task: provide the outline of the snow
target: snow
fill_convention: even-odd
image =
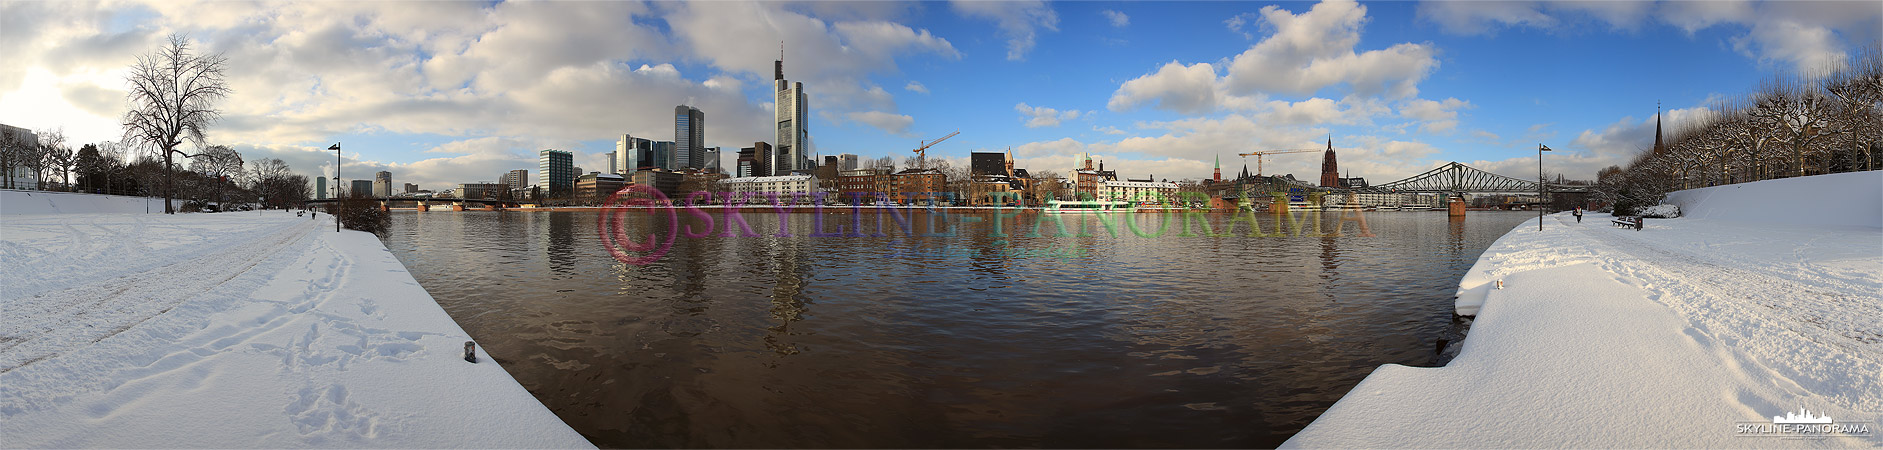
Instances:
[[[1883,217],[1874,212],[1883,199],[1877,172],[1789,179],[1680,192],[1668,198],[1686,214],[1680,219],[1649,219],[1642,231],[1611,227],[1607,214],[1588,214],[1580,224],[1566,213],[1545,217],[1543,232],[1534,222],[1518,226],[1491,246],[1460,282],[1458,311],[1482,305],[1458,356],[1443,368],[1383,365],[1284,446],[1316,447],[1883,447],[1883,290]],[[1736,434],[1738,424],[1773,424],[1770,418],[1803,409],[1835,418],[1838,423],[1868,422],[1870,436],[1798,440]]]
[[[592,446],[540,403],[479,347],[476,365],[462,360],[463,342],[470,340],[372,234],[334,231],[331,221],[298,217],[289,212],[190,214],[71,213],[125,208],[132,200],[51,201],[45,206],[8,191],[0,195],[0,342],[0,441],[7,447],[394,447],[563,448]]]
[[[159,198],[136,197],[43,191],[18,190],[0,190],[0,215],[29,215],[71,213],[162,213],[164,209],[164,200]],[[173,200],[173,205],[181,208],[182,200]]]
[[[1883,201],[1878,200],[1883,190],[1883,171],[1869,171],[1782,179],[1687,190],[1672,193],[1662,202],[1680,206],[1686,217],[1770,224],[1833,225],[1877,227],[1883,223]]]

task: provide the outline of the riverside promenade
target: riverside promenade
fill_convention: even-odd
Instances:
[[[371,233],[335,230],[325,214],[317,220],[282,211],[163,215],[161,202],[140,198],[0,190],[0,396],[0,440],[8,448],[151,447],[279,448],[283,447],[472,448],[571,448],[592,446],[533,397],[479,346],[476,364],[463,360],[464,332]]]
[[[1492,244],[1460,283],[1458,311],[1477,316],[1458,356],[1445,367],[1427,369],[1385,364],[1283,447],[1385,447],[1862,448],[1883,447],[1883,287],[1883,172],[1862,172],[1766,181],[1677,192],[1665,202],[1681,206],[1685,218],[1648,220],[1643,230],[1611,227],[1608,214],[1587,214],[1579,224],[1566,212],[1527,222]],[[1790,418],[1808,413],[1820,423],[1795,425]]]

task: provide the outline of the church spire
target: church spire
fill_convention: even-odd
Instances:
[[[1663,152],[1662,131],[1662,118],[1663,114],[1661,110],[1661,105],[1657,100],[1656,129],[1654,147],[1654,153],[1659,154]]]
[[[1215,160],[1213,177],[1213,181],[1222,181],[1221,167],[1220,162],[1220,155],[1216,155]]]

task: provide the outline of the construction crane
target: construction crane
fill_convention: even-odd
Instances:
[[[1245,159],[1250,156],[1256,156],[1258,164],[1257,176],[1261,176],[1263,172],[1263,157],[1269,155],[1297,153],[1320,152],[1326,149],[1289,149],[1287,150],[1269,150],[1244,153],[1238,154]]]
[[[913,150],[912,152],[917,154],[918,158],[917,162],[919,167],[917,168],[926,168],[925,157],[925,153],[927,149],[947,139],[959,134],[958,130],[933,141],[924,141],[922,145],[918,148]]]

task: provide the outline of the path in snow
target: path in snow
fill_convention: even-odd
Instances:
[[[255,240],[225,239],[214,241],[206,254],[170,261],[165,265],[146,271],[68,281],[70,287],[42,292],[8,302],[0,335],[0,374],[116,335],[174,307],[181,302],[215,288],[252,269],[265,258],[302,239],[317,223],[298,220]],[[23,262],[44,270],[56,268],[47,258],[60,258],[73,252],[127,256],[113,251],[109,244],[136,238],[114,233],[101,245],[93,235],[69,224],[42,219],[36,224],[16,224],[9,220],[8,231],[12,232],[16,225],[23,229],[51,224],[69,230],[73,245],[56,252],[42,252],[36,260]],[[86,224],[86,228],[109,231],[95,222]]]
[[[1564,213],[1518,227],[1489,247],[1460,283],[1458,311],[1478,314],[1457,358],[1443,368],[1380,367],[1284,447],[1725,447],[1824,448],[1883,446],[1883,300],[1883,220],[1875,212],[1883,178],[1872,172],[1717,188],[1688,196],[1713,202],[1694,208],[1695,218],[1649,219],[1644,231],[1612,228],[1607,214],[1589,214],[1580,224]],[[1772,425],[1771,418],[1804,408],[1849,424],[1867,424],[1870,434],[1800,439],[1740,433],[1737,425]],[[1771,204],[1746,200],[1753,196],[1794,199],[1781,214],[1719,209]]]
[[[0,272],[7,282],[0,294],[0,370],[0,435],[9,447],[590,447],[479,349],[480,364],[465,363],[460,352],[467,337],[373,235],[357,232],[333,233],[329,223],[272,211],[260,214],[231,213],[175,215],[65,214],[0,217]]]

